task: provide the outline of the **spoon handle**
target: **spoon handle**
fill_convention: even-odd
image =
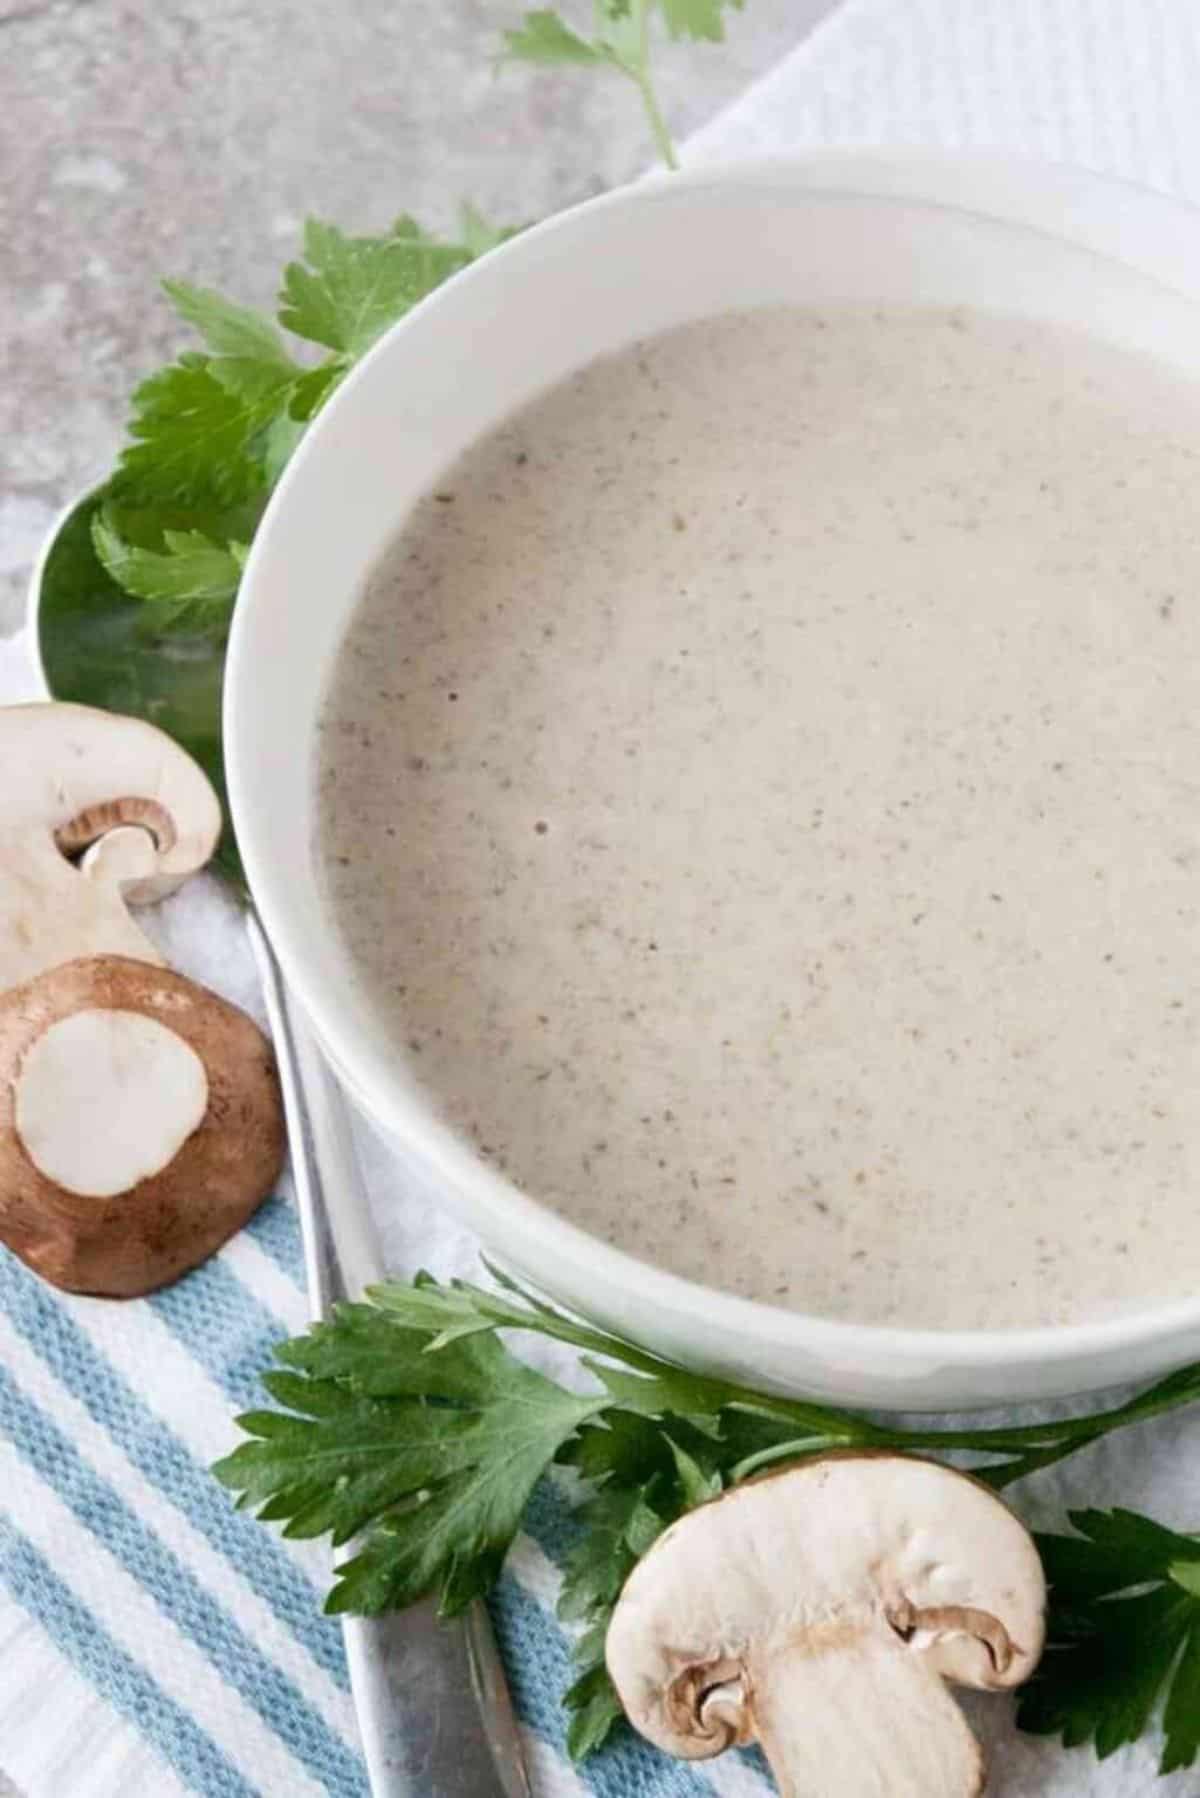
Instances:
[[[398,1614],[377,1618],[343,1617],[349,1674],[374,1798],[530,1798],[517,1724],[487,1609],[477,1601],[458,1623],[438,1619],[431,1600]],[[385,1270],[355,1151],[346,1104],[295,1001],[288,994],[276,958],[253,911],[247,926],[260,977],[279,1069],[300,1218],[311,1312],[317,1321],[339,1300],[358,1297],[364,1288],[385,1278]]]

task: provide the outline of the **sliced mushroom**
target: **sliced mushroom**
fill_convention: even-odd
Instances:
[[[609,1626],[607,1666],[631,1723],[655,1745],[682,1759],[708,1758],[735,1744],[761,1743],[784,1798],[976,1798],[986,1781],[981,1750],[944,1682],[995,1690],[1016,1687],[1033,1672],[1043,1645],[1045,1585],[1038,1554],[1025,1527],[989,1488],[942,1465],[911,1456],[848,1453],[815,1458],[745,1483],[683,1517],[660,1537],[628,1577]]]
[[[162,959],[125,908],[162,898],[209,860],[221,826],[220,806],[208,780],[188,755],[165,734],[146,722],[78,705],[43,702],[0,709],[0,988],[16,985],[74,956],[117,953],[156,963]]]
[[[283,1162],[284,1134],[271,1047],[250,1018],[212,993],[165,968],[125,957],[99,956],[67,962],[0,996],[0,1238],[46,1279],[69,1290],[132,1297],[166,1283],[204,1259],[241,1226],[274,1184]]]

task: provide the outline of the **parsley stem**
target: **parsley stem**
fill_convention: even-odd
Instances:
[[[649,28],[649,0],[634,0],[639,36],[637,66],[626,65],[638,89],[659,156],[667,169],[674,172],[680,167],[674,143],[659,103],[652,79]]]
[[[796,1459],[809,1455],[823,1454],[833,1450],[857,1446],[853,1436],[818,1436],[790,1440],[761,1450],[744,1458],[729,1470],[727,1480],[729,1484],[736,1484],[780,1460]]]
[[[727,1477],[730,1484],[738,1483],[776,1463],[847,1448],[890,1449],[903,1454],[923,1451],[944,1452],[957,1446],[977,1451],[990,1446],[1010,1458],[993,1461],[971,1469],[975,1476],[1000,1489],[1059,1461],[1096,1440],[1104,1431],[1069,1437],[1042,1448],[1024,1448],[1001,1442],[986,1444],[978,1438],[955,1443],[949,1434],[881,1431],[875,1434],[851,1433],[788,1439],[755,1452],[732,1466]]]
[[[673,141],[661,111],[653,85],[648,73],[641,73],[636,78],[637,84],[660,157],[668,170],[677,172],[680,165]]]
[[[779,1461],[851,1446],[944,1454],[955,1451],[992,1454],[998,1457],[970,1470],[998,1489],[1036,1473],[1095,1443],[1113,1431],[1155,1415],[1191,1398],[1175,1391],[1156,1388],[1114,1409],[1079,1418],[1022,1427],[982,1428],[978,1430],[893,1430],[858,1417],[846,1418],[846,1431],[831,1431],[828,1435],[791,1438],[764,1448],[744,1458],[728,1471],[733,1484]],[[760,1407],[760,1414],[768,1413],[769,1400]],[[782,1407],[773,1414],[786,1415]]]

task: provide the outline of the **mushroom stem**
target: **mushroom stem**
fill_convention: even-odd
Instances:
[[[937,1798],[975,1798],[983,1791],[984,1765],[980,1749],[960,1709],[939,1678],[919,1658],[858,1637],[838,1647],[827,1644],[815,1654],[809,1639],[787,1648],[775,1646],[762,1667],[753,1674],[744,1728],[748,1737],[757,1737],[774,1774],[782,1798]]]

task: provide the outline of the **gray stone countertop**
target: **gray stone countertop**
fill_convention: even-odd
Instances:
[[[19,624],[30,561],[56,510],[111,463],[133,383],[187,340],[156,286],[160,274],[187,277],[249,302],[269,302],[308,211],[353,231],[375,229],[405,210],[435,228],[448,228],[464,196],[497,222],[531,220],[631,177],[653,157],[635,93],[618,75],[494,67],[501,30],[518,19],[520,0],[118,0],[0,0],[0,634]],[[658,62],[663,103],[679,136],[704,121],[787,51],[828,7],[829,0],[749,0],[744,14],[731,13],[726,44],[665,46]],[[582,0],[564,0],[565,13],[582,24],[589,10]]]

